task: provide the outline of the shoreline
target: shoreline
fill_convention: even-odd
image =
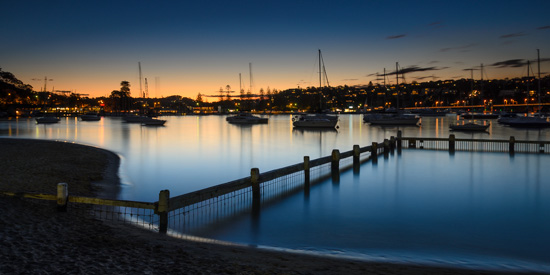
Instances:
[[[128,273],[151,274],[163,273],[194,274],[519,274],[518,270],[486,270],[403,263],[369,261],[317,255],[258,247],[199,242],[175,238],[127,224],[98,220],[75,211],[57,212],[54,202],[41,202],[34,200],[0,196],[0,235],[3,244],[0,248],[0,273]],[[115,198],[120,186],[119,169],[120,157],[113,152],[95,147],[65,142],[24,139],[0,138],[0,148],[4,155],[0,155],[11,162],[2,166],[2,175],[6,174],[16,182],[24,184],[20,186],[9,185],[13,191],[28,192],[35,190],[44,190],[43,185],[54,186],[59,179],[71,179],[85,187],[91,185],[89,189],[80,189],[69,180],[69,193],[84,194],[104,198]],[[63,150],[64,155],[72,156],[61,159],[69,164],[59,164],[68,170],[50,172],[53,167],[46,167],[40,177],[25,174],[37,165],[28,165],[28,159],[22,158],[20,164],[13,152],[6,152],[6,146],[22,146],[16,153],[25,156],[34,155],[40,165],[49,166],[51,150]],[[81,166],[91,161],[82,155],[104,158],[94,166],[97,171],[85,171],[84,178],[77,178],[80,174],[70,172],[86,168]],[[37,150],[45,150],[45,158],[41,157]],[[0,187],[6,187],[6,180],[2,180]],[[43,177],[51,177],[53,184]],[[525,274],[537,274],[526,270]]]

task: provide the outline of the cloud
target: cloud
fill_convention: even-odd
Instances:
[[[537,30],[541,30],[550,29],[550,25],[545,25],[547,26],[542,26],[537,28]]]
[[[424,67],[424,68],[414,65],[406,68],[404,68],[399,70],[399,74],[404,74],[418,72],[433,71],[445,69],[448,67],[439,68],[437,67]],[[394,75],[396,74],[395,70],[394,72],[387,73],[386,75]]]
[[[360,79],[358,79],[344,79],[341,81],[356,81]]]
[[[520,33],[514,33],[503,35],[502,34],[499,38],[503,39],[519,37],[527,35],[523,32],[518,32]]]
[[[394,39],[402,38],[406,36],[406,34],[402,34],[398,35],[395,35],[386,37],[387,40]]]
[[[438,79],[442,77],[432,76],[423,76],[421,77],[416,77],[413,79],[418,80],[433,79]]]
[[[439,51],[444,52],[455,50],[466,51],[466,50],[475,46],[477,46],[477,44],[473,43],[465,45],[456,47],[454,47],[444,48]]]
[[[513,68],[522,67],[526,65],[528,63],[523,59],[512,59],[510,60],[502,61],[491,64],[490,66],[493,66],[499,68],[509,68],[509,67]]]

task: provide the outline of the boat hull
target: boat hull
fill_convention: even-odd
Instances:
[[[297,121],[293,122],[293,126],[295,127],[302,128],[336,128],[338,121],[322,120],[312,120],[310,121]]]
[[[458,131],[464,131],[479,132],[483,132],[487,130],[489,126],[490,125],[480,125],[475,124],[471,125],[451,125],[449,126],[451,130]]]

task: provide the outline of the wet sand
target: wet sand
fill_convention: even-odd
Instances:
[[[251,247],[197,242],[173,238],[126,224],[98,220],[76,211],[58,212],[54,203],[0,195],[0,274],[217,274],[519,274],[513,271],[492,271],[450,268],[421,265],[386,263],[343,259],[273,251]],[[57,182],[68,182],[70,195],[91,196],[113,199],[118,191],[119,179],[117,175],[119,160],[117,154],[97,148],[60,142],[0,138],[0,191],[43,193],[55,194]]]

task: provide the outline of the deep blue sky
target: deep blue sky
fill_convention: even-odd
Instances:
[[[238,92],[240,72],[245,90],[250,89],[249,63],[252,63],[254,91],[309,86],[317,86],[317,49],[321,49],[331,86],[366,84],[370,81],[379,82],[373,74],[394,71],[397,61],[401,69],[413,67],[419,72],[406,74],[406,82],[443,79],[470,78],[469,68],[478,68],[484,63],[485,78],[527,76],[526,60],[536,60],[538,48],[544,61],[550,56],[550,1],[261,1],[207,1],[162,3],[151,1],[11,1],[3,4],[1,22],[4,27],[0,49],[0,68],[13,73],[20,79],[39,90],[45,84],[37,79],[50,78],[47,89],[69,90],[94,96],[109,95],[123,79],[131,82],[133,97],[139,94],[138,62],[141,62],[143,77],[148,79],[149,96],[167,96],[176,94],[195,98],[198,93],[213,94],[229,85]],[[542,73],[549,74],[550,62],[542,62]],[[481,73],[476,69],[473,78],[480,79]],[[503,66],[491,66],[506,61]],[[534,63],[532,69],[538,71]]]

